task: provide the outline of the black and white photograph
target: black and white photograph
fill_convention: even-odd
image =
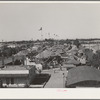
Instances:
[[[0,3],[0,88],[38,88],[100,88],[100,3],[43,3],[22,3]]]

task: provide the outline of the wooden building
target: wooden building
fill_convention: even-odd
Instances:
[[[34,79],[36,74],[35,71],[35,66],[5,66],[4,68],[0,69],[0,83],[2,83],[2,87],[18,87],[16,88],[21,87],[28,87],[30,84]]]

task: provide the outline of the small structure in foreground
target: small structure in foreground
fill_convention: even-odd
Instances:
[[[16,88],[21,87],[28,87],[35,77],[36,73],[35,72],[35,66],[5,66],[4,68],[0,70],[0,81],[1,85],[0,86],[3,87],[18,87]]]

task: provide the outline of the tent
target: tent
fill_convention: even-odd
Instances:
[[[67,70],[73,68],[77,67],[76,66],[72,64],[63,64],[63,68],[66,68]]]
[[[76,65],[80,64],[80,61],[73,59],[71,59],[65,62],[68,64],[72,64]]]
[[[73,58],[75,57],[72,56],[68,57],[70,56],[68,56],[62,59],[67,59],[63,62],[66,64],[70,64],[79,65],[80,63],[81,62]]]
[[[68,86],[82,82],[86,82],[87,80],[87,84],[84,85],[88,85],[88,82],[91,81],[91,83],[94,82],[100,82],[100,70],[97,69],[93,67],[85,66],[81,66],[73,68],[68,71],[67,80],[67,86]]]
[[[33,46],[31,49],[31,51],[37,51],[38,49],[38,47],[37,46]]]
[[[27,50],[23,50],[19,52],[14,56],[21,56],[26,55],[30,52]]]
[[[35,57],[37,58],[41,58],[39,59],[43,58],[47,58],[51,56],[52,55],[52,51],[48,50],[44,50],[44,51],[40,53]]]
[[[55,53],[56,55],[60,55],[60,54],[64,53],[62,49],[57,49]]]
[[[25,58],[25,56],[30,52],[27,50],[23,50],[14,55],[14,59],[21,59]]]

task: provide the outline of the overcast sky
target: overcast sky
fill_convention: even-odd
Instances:
[[[82,4],[77,3],[73,4],[74,3],[56,4],[55,3],[49,4],[34,3],[26,4],[18,4],[14,3],[16,4],[0,4],[0,41],[2,40],[6,41],[19,40],[29,40],[33,38],[33,40],[40,39],[41,39],[41,31],[39,31],[40,26],[41,27],[43,28],[42,33],[44,38],[48,38],[48,33],[52,34],[50,36],[50,37],[62,39],[71,38],[71,39],[80,38],[100,38],[100,3],[98,4],[85,4],[80,3]],[[58,35],[59,37],[54,36],[54,34]]]

